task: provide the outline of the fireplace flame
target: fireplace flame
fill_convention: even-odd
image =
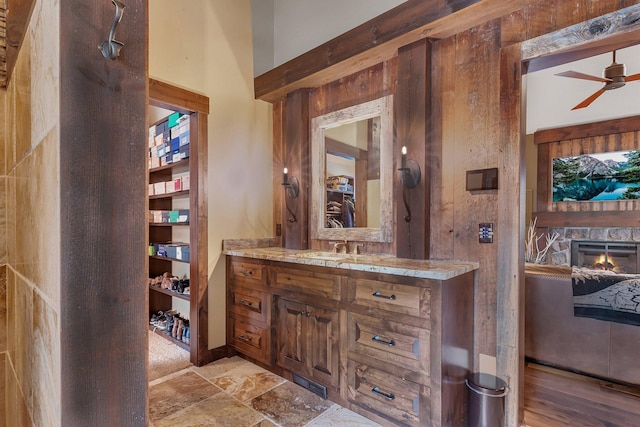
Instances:
[[[603,252],[599,257],[595,259],[593,266],[595,269],[604,270],[609,270],[614,271],[618,269],[617,265],[611,257],[607,257]]]

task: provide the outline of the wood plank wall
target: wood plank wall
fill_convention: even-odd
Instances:
[[[431,226],[430,258],[479,260],[480,266],[476,276],[474,349],[475,369],[479,369],[479,353],[498,356],[498,373],[510,381],[515,390],[507,399],[507,425],[517,425],[517,404],[521,396],[521,380],[516,377],[520,360],[519,348],[523,329],[519,330],[522,284],[518,282],[520,274],[513,254],[519,252],[523,243],[517,225],[524,228],[522,213],[508,204],[517,203],[521,171],[517,166],[525,155],[518,137],[523,135],[519,114],[502,112],[502,108],[520,109],[520,92],[508,85],[502,86],[500,80],[504,78],[516,81],[520,64],[517,53],[518,43],[633,5],[638,2],[627,0],[541,0],[522,3],[522,9],[443,39],[432,41],[431,90],[432,111],[430,132],[433,139],[430,222]],[[499,190],[472,194],[465,190],[465,171],[487,167],[500,167]],[[481,221],[494,223],[496,243],[480,245],[478,241],[478,225]],[[315,88],[312,92],[311,116],[336,109],[345,104],[315,101]],[[373,74],[364,84],[370,90],[378,83]],[[511,50],[502,57],[501,51],[511,46]],[[514,264],[500,269],[500,263]],[[320,249],[321,243],[311,243]]]
[[[298,179],[299,185],[299,192],[297,197],[293,198],[288,196],[286,191],[281,184],[279,188],[283,191],[283,212],[285,216],[282,223],[285,224],[285,247],[292,249],[307,249],[309,244],[308,230],[309,226],[309,204],[310,192],[308,191],[310,179],[310,129],[309,106],[309,91],[305,89],[300,89],[288,94],[285,104],[284,116],[283,155],[283,168],[287,167],[289,177]],[[275,176],[282,176],[282,169],[280,174]]]
[[[345,77],[314,89],[310,93],[310,119],[327,113],[372,100],[395,93],[397,76],[397,57],[393,59]],[[373,253],[394,253],[395,247],[393,243],[380,243],[366,242],[366,252]],[[328,241],[311,239],[310,247],[316,249],[331,249]]]
[[[117,60],[105,59],[89,40],[104,40],[114,17],[113,3],[89,3],[79,0],[61,0],[60,5],[59,81],[60,85],[59,127],[61,248],[57,258],[60,263],[60,308],[61,390],[52,393],[53,398],[60,396],[61,426],[144,426],[148,413],[146,367],[148,314],[146,308],[148,290],[146,286],[147,210],[146,168],[147,146],[146,116],[147,108],[147,31],[147,2],[143,0],[129,1],[125,17],[118,29],[118,38],[127,42]]]
[[[405,188],[396,171],[402,166],[397,162],[394,168],[394,192],[396,196],[396,255],[403,258],[424,259],[429,258],[430,224],[431,154],[432,140],[429,133],[431,108],[430,78],[431,74],[431,43],[424,39],[398,49],[398,75],[396,91],[394,126],[396,133],[394,153],[399,154],[403,145],[407,147],[407,158],[416,162],[421,172],[421,179],[414,188]],[[405,198],[409,209],[405,208]]]
[[[592,227],[621,226],[638,226],[640,220],[635,218],[637,215],[620,215],[621,212],[631,212],[640,209],[640,201],[634,200],[580,202],[552,202],[551,186],[552,162],[553,158],[579,156],[579,155],[640,149],[640,115],[625,118],[545,130],[534,133],[534,141],[538,149],[537,212],[539,227],[548,227],[587,224]]]
[[[496,341],[496,320],[497,244],[479,244],[478,239],[478,223],[493,223],[497,237],[501,231],[498,221],[498,190],[469,193],[465,188],[466,170],[498,167],[500,134],[499,81],[499,62],[500,28],[498,21],[492,21],[482,26],[449,39],[433,42],[433,115],[434,131],[439,133],[439,138],[435,138],[434,157],[432,183],[433,194],[431,218],[431,257],[443,259],[463,259],[479,261],[481,268],[476,277],[475,299],[476,303],[474,353],[495,355]],[[500,183],[509,182],[510,176],[500,176]]]
[[[6,49],[6,10],[7,12],[6,0],[0,0],[0,87],[7,87],[7,72]]]
[[[560,0],[540,0],[521,10],[450,37],[432,42],[432,96],[433,112],[430,133],[433,139],[431,198],[431,235],[429,249],[432,258],[478,260],[481,266],[476,285],[476,325],[475,353],[495,354],[497,310],[496,290],[498,253],[496,244],[479,246],[477,236],[479,222],[493,222],[497,233],[510,231],[500,229],[497,210],[497,192],[493,191],[471,194],[465,190],[465,174],[467,170],[498,166],[501,127],[500,114],[499,52],[502,46],[520,42],[625,7],[633,2],[616,0],[571,2]],[[398,61],[397,57],[377,65],[310,90],[310,118],[372,99],[387,93],[396,93]],[[520,175],[500,176],[501,188],[505,188]],[[310,241],[309,248],[328,249],[325,241]],[[280,141],[276,131],[282,122],[274,116],[274,146]],[[390,252],[390,245],[381,245],[371,251]],[[276,218],[283,218],[283,212],[276,207]],[[388,86],[386,90],[379,90],[384,83]],[[388,77],[383,79],[384,69]]]

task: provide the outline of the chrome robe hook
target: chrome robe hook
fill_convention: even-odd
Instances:
[[[109,34],[109,38],[100,45],[98,47],[102,53],[104,57],[110,59],[115,60],[119,55],[120,51],[125,44],[114,39],[116,27],[120,21],[122,17],[125,6],[124,4],[116,0],[112,0],[112,2],[116,7],[114,20],[110,28]]]

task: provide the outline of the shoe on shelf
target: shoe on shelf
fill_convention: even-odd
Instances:
[[[176,335],[177,336],[173,337],[180,341],[182,341],[182,337],[184,328],[184,322],[182,318],[178,318],[178,323]]]
[[[175,323],[175,314],[171,314],[170,312],[165,312],[166,318],[166,325],[165,332],[167,335],[171,335],[174,323]]]
[[[190,327],[187,320],[185,320],[185,325],[183,329],[182,342],[186,344],[189,344],[190,328]]]
[[[156,322],[154,330],[157,329],[164,331],[166,328],[166,319],[162,318],[164,319],[159,320]]]

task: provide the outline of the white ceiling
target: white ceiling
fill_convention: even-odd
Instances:
[[[554,74],[569,70],[602,77],[603,69],[612,63],[612,54],[609,53],[535,72],[525,75],[527,103],[526,125],[527,135],[538,130],[636,115],[640,115],[640,81],[631,82],[619,89],[607,91],[586,108],[571,111],[573,107],[603,86],[600,82],[556,76]],[[640,72],[640,44],[616,51],[616,62],[626,64],[626,76]]]

